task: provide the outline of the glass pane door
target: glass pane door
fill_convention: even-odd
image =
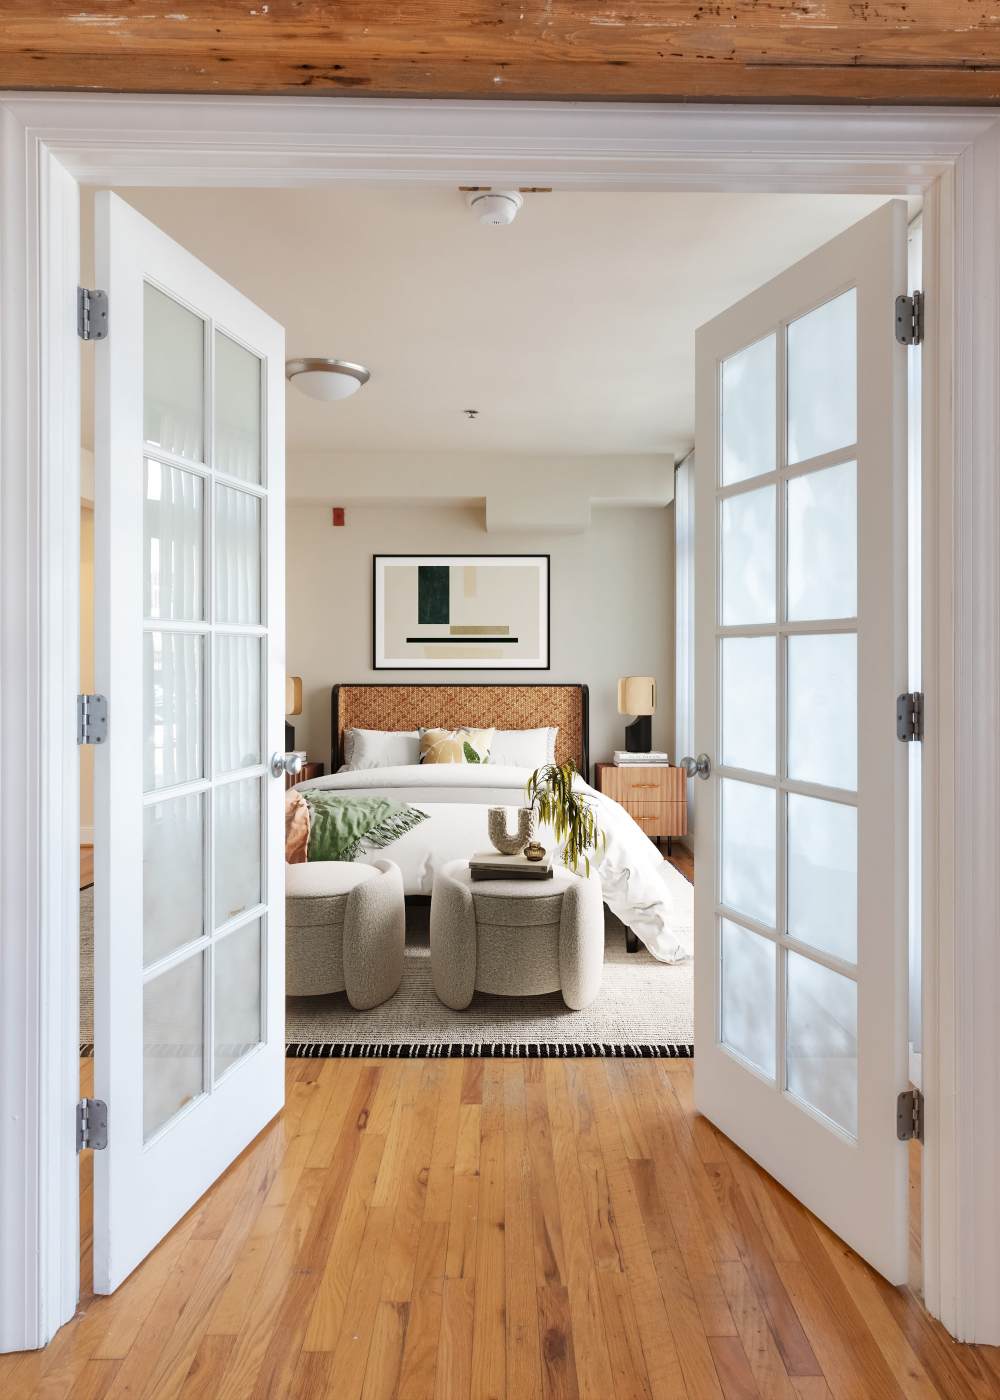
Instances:
[[[855,289],[851,288],[722,361],[720,374],[722,452],[716,493],[721,583],[716,629],[719,679],[719,901],[717,912],[721,961],[719,1020],[722,1045],[833,1129],[853,1137],[857,1131],[857,396],[857,322]]]
[[[265,844],[264,693],[267,647],[261,589],[262,532],[266,527],[267,500],[262,483],[264,421],[261,359],[166,291],[146,280],[143,290],[143,457],[136,465],[143,478],[144,599],[143,1100],[143,1141],[156,1137],[260,1043],[262,1032],[262,962],[267,934],[262,875]]]
[[[695,746],[710,758],[705,781],[695,781],[695,1099],[696,1107],[895,1284],[907,1278],[906,1154],[895,1133],[895,1097],[906,1084],[905,747],[895,741],[896,695],[906,688],[906,351],[894,337],[894,300],[905,287],[906,205],[892,200],[701,327],[696,338]]]

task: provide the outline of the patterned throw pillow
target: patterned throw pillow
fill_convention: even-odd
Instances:
[[[420,730],[420,764],[488,764],[495,733],[495,729],[477,729],[461,728],[455,729],[432,728]]]

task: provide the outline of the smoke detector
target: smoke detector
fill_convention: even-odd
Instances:
[[[496,191],[488,189],[471,191],[467,195],[467,203],[476,214],[481,223],[491,225],[507,225],[512,223],[523,204],[523,196],[518,191]]]

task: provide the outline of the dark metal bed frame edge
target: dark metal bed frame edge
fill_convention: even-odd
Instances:
[[[591,777],[590,766],[590,734],[589,685],[582,683],[546,681],[542,682],[506,682],[456,683],[469,688],[496,688],[506,686],[512,689],[522,689],[534,686],[547,688],[564,687],[580,691],[582,711],[582,752],[579,757],[581,775],[589,782]],[[454,688],[456,682],[433,682],[414,681],[410,682],[383,682],[339,683],[331,688],[331,772],[337,772],[344,761],[341,730],[339,721],[340,703],[340,690],[346,686],[351,689],[374,688],[411,688],[415,685]]]

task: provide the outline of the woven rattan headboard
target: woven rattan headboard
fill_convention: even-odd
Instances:
[[[589,776],[589,693],[587,685],[538,683],[518,684],[360,684],[339,684],[332,689],[333,772],[343,763],[343,733],[346,728],[409,730],[424,727],[492,727],[506,729],[524,729],[557,725],[556,758],[560,763],[572,758],[585,777]]]

